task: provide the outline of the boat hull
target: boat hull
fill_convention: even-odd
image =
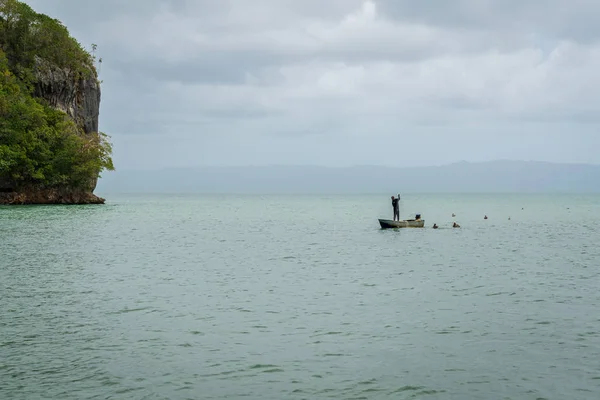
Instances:
[[[398,221],[383,219],[378,219],[379,223],[380,223],[381,229],[385,229],[408,228],[423,228],[426,221],[421,219],[417,220],[402,220]]]

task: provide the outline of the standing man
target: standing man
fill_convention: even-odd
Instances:
[[[396,216],[398,221],[400,220],[399,217],[399,198],[395,198],[394,196],[391,196],[393,209],[394,216],[393,218],[395,222],[396,220]]]

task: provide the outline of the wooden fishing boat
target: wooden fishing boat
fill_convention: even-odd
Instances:
[[[425,221],[418,216],[418,218],[414,219],[396,221],[392,220],[384,219],[378,219],[379,222],[382,229],[409,228],[424,228]]]

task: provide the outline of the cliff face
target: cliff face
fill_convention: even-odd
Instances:
[[[84,67],[86,71],[83,77],[75,71],[65,68],[59,68],[36,56],[34,70],[36,81],[34,89],[34,96],[45,99],[51,106],[64,112],[68,115],[82,128],[86,135],[97,134],[98,130],[99,111],[101,96],[101,90],[96,71],[90,67]],[[89,181],[86,189],[91,192],[95,190],[98,178],[96,177]]]
[[[36,58],[34,96],[45,99],[51,106],[64,112],[80,126],[86,135],[97,135],[101,91],[95,70],[91,68],[83,75],[66,68],[59,68],[39,58]],[[30,186],[14,191],[8,179],[0,177],[0,204],[102,204],[105,200],[93,194],[95,188],[97,184],[97,177],[91,179],[84,189],[62,188],[47,188]]]
[[[37,81],[35,85],[34,95],[48,101],[50,105],[67,113],[78,125],[83,127],[85,134],[92,134],[98,132],[98,122],[101,93],[100,87],[95,71],[91,68],[87,71],[88,77],[79,78],[77,73],[68,69],[62,69],[48,63],[36,56],[35,76]]]

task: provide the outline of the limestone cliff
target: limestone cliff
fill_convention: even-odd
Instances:
[[[97,135],[98,131],[101,90],[95,69],[90,67],[85,76],[67,68],[59,68],[36,56],[34,96],[45,99],[51,106],[64,112],[75,121],[78,126],[82,128],[85,135]],[[106,200],[93,194],[97,181],[97,177],[91,178],[86,188],[71,188],[67,187],[55,188],[48,188],[30,185],[21,188],[17,191],[13,190],[8,179],[0,177],[0,204],[103,204]]]
[[[36,82],[33,94],[48,101],[51,106],[66,113],[81,127],[86,135],[94,135],[98,133],[101,90],[94,67],[86,66],[86,75],[84,76],[67,68],[59,68],[36,56],[35,63],[35,74]],[[87,190],[93,192],[97,183],[97,177],[90,180]]]
[[[48,101],[50,105],[63,111],[76,121],[78,125],[82,126],[86,134],[94,134],[98,132],[98,125],[101,91],[95,70],[87,66],[89,77],[79,77],[77,73],[66,68],[58,68],[36,56],[35,76],[36,80],[34,92],[35,96],[43,98]]]

